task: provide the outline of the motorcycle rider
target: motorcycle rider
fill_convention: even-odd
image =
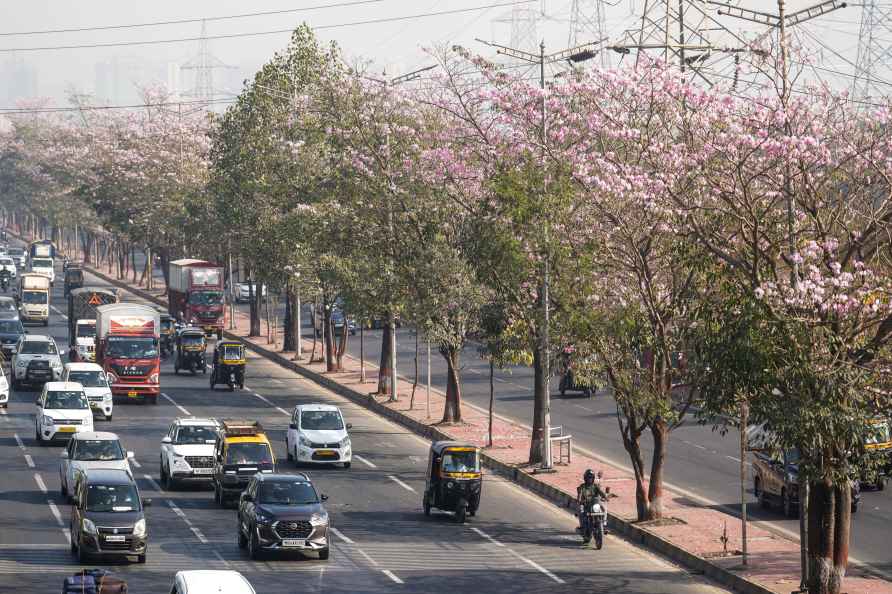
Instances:
[[[0,287],[4,293],[8,290],[11,274],[9,271],[4,268],[3,270],[0,270]]]
[[[579,506],[580,513],[578,514],[581,532],[583,528],[583,520],[584,516],[583,512],[586,506],[596,501],[600,501],[606,513],[606,505],[603,504],[607,500],[608,494],[600,487],[600,482],[596,482],[596,476],[592,469],[587,469],[583,475],[584,482],[577,487],[577,502]],[[600,480],[602,473],[598,472],[598,477]]]

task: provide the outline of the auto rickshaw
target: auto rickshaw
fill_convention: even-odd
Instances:
[[[210,377],[210,386],[213,390],[216,384],[227,384],[231,392],[237,384],[240,389],[244,389],[244,376],[246,361],[245,347],[242,343],[235,341],[223,341],[217,343],[214,352],[213,368]]]
[[[480,449],[473,444],[454,441],[438,441],[431,444],[426,476],[426,483],[423,498],[423,507],[425,515],[429,516],[432,508],[454,512],[457,523],[465,523],[466,514],[474,517],[479,506],[482,487],[483,476],[480,466]]]
[[[176,340],[176,330],[175,321],[172,316],[166,313],[160,313],[160,348],[162,357],[166,357],[174,352]]]
[[[197,328],[186,328],[178,333],[176,340],[176,355],[174,365],[175,373],[178,373],[180,369],[188,370],[194,374],[200,369],[202,373],[206,373],[206,365],[205,356],[207,344],[203,329]]]
[[[83,270],[78,266],[73,264],[69,264],[64,273],[64,294],[66,298],[72,290],[83,287],[84,285],[84,277]]]
[[[561,397],[565,396],[567,392],[581,392],[587,398],[591,398],[594,394],[593,386],[583,385],[578,380],[574,368],[574,359],[572,351],[565,350],[559,359],[559,371],[560,375],[559,386],[559,390]]]

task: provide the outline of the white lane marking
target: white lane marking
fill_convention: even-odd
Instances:
[[[405,489],[411,492],[415,493],[415,489],[409,485],[398,478],[392,475],[388,475],[387,477]]]
[[[223,563],[224,567],[229,568],[231,567],[230,563],[224,559],[220,553],[214,549],[213,553],[216,558],[222,563]]]
[[[735,456],[726,455],[725,457],[729,459],[739,463],[741,461],[739,458],[733,457]]]
[[[208,544],[208,540],[198,528],[193,526],[190,526],[191,531],[192,531],[202,544]]]
[[[49,506],[51,511],[57,522],[61,527],[64,527],[64,523],[60,511],[54,502],[48,501]]]
[[[701,445],[693,443],[691,443],[692,446],[702,450],[706,450],[707,448]]]
[[[191,525],[191,523],[182,510],[171,500],[167,500],[168,505],[177,516],[184,520],[187,524]]]
[[[179,411],[188,416],[191,416],[191,413],[186,409],[177,403],[169,396],[165,393],[161,393],[161,396],[167,400],[176,407]]]
[[[134,458],[135,459],[130,459],[130,463],[137,469],[142,467],[142,465]]]
[[[253,395],[270,406],[274,408],[278,411],[287,416],[292,414],[281,407],[277,406],[265,397],[260,394],[256,392],[251,392]]]
[[[574,406],[583,410],[590,412],[596,412],[592,408],[577,404],[574,405]]]
[[[55,312],[64,319],[68,319],[67,315],[63,313],[57,308],[54,306],[50,306],[53,311]]]
[[[515,556],[515,557],[533,567],[559,584],[565,584],[566,582],[551,572],[534,561],[521,555],[508,547],[508,552]]]
[[[43,493],[47,493],[49,491],[48,490],[42,478],[39,473],[34,473],[34,478],[39,488]]]
[[[14,434],[14,437],[16,442],[18,446],[21,450],[25,451],[25,446],[22,440],[18,434]]]
[[[70,544],[71,540],[71,534],[69,529],[65,528],[63,528],[63,532],[68,543]]]
[[[25,454],[24,457],[27,464],[29,468],[35,468],[35,464],[32,458],[29,454]]]
[[[398,584],[405,584],[403,583],[405,582],[395,575],[389,570],[383,569],[382,573],[388,577],[393,581]]]
[[[161,490],[160,486],[158,485],[150,475],[144,473],[143,478],[149,482],[153,489],[154,490],[160,492]]]
[[[377,468],[377,466],[373,463],[363,457],[359,455],[354,453],[353,457],[361,462],[371,468]]]
[[[473,527],[470,529],[493,544],[500,547],[505,547],[505,544],[498,541],[496,539],[485,533],[481,530],[475,527]]]
[[[329,531],[347,544],[354,544],[354,541],[345,535],[335,528],[329,526]]]
[[[358,548],[358,553],[362,556],[372,565],[376,567],[378,566],[378,564],[375,560],[362,550]]]

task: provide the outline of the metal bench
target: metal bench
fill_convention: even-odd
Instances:
[[[571,442],[572,436],[563,434],[562,426],[550,427],[549,438],[551,445],[552,459],[555,451],[555,446],[557,446],[558,455],[558,459],[556,463],[561,465],[570,464],[571,460],[572,443]]]

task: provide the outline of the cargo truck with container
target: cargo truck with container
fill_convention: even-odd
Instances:
[[[182,323],[202,328],[208,334],[216,333],[218,339],[222,338],[224,314],[223,298],[224,276],[222,267],[206,261],[191,259],[182,259],[169,262],[168,294],[169,314]]]
[[[159,346],[160,314],[155,308],[128,302],[98,306],[96,312],[96,362],[101,365],[109,380],[113,396],[147,401],[156,404],[160,391],[160,353]]]
[[[43,274],[27,273],[20,276],[19,290],[17,297],[19,305],[20,317],[23,322],[37,322],[47,326],[49,318],[50,292],[50,279]]]
[[[77,327],[81,321],[93,321],[95,327],[96,311],[99,306],[118,303],[117,289],[93,286],[88,286],[74,289],[69,293],[67,314],[68,320],[69,345],[76,344],[80,345]]]
[[[49,240],[40,240],[32,242],[29,246],[29,256],[32,258],[55,258],[56,252],[54,244]]]

